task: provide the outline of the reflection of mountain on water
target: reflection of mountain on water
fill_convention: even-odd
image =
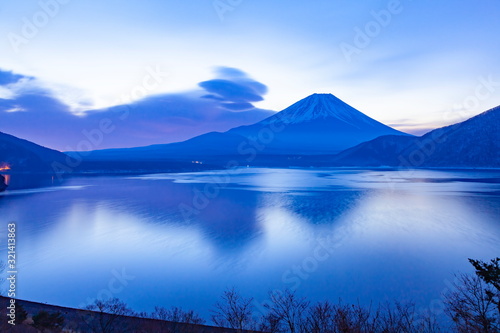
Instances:
[[[146,181],[138,179],[126,179],[119,177],[68,178],[63,187],[51,187],[43,192],[43,188],[52,185],[52,177],[47,178],[22,175],[14,175],[12,182],[13,186],[8,190],[39,187],[41,191],[18,192],[14,191],[9,195],[5,196],[0,204],[0,209],[7,211],[16,219],[35,228],[41,222],[57,229],[62,224],[67,223],[71,214],[75,207],[81,207],[78,220],[89,229],[96,223],[119,229],[122,221],[117,217],[110,220],[99,219],[100,213],[112,216],[121,216],[138,221],[140,229],[160,228],[165,231],[170,227],[184,229],[197,230],[202,238],[209,241],[218,251],[229,252],[242,250],[260,234],[259,226],[256,222],[256,207],[259,193],[250,191],[222,191],[218,196],[211,198],[205,197],[203,184],[179,184],[168,181]],[[17,204],[22,193],[25,201],[22,206]],[[86,187],[79,190],[68,190],[82,185]],[[26,209],[26,207],[36,207],[36,213]]]
[[[278,205],[287,210],[299,216],[310,224],[315,225],[333,223],[346,213],[356,207],[366,193],[366,190],[342,190],[337,189],[329,191],[310,191],[306,193],[297,192],[297,193],[278,196],[272,193],[265,193],[262,198],[268,206],[273,206]]]
[[[136,177],[70,177],[64,185],[32,190],[8,191],[1,195],[0,211],[4,220],[18,222],[24,275],[40,277],[24,281],[22,292],[25,296],[75,306],[107,285],[115,270],[137,278],[118,296],[133,300],[131,306],[193,306],[202,311],[213,304],[227,286],[233,286],[259,300],[265,300],[269,289],[292,288],[300,283],[300,290],[316,301],[341,298],[353,303],[358,300],[413,299],[423,306],[439,295],[450,273],[468,265],[467,256],[482,258],[498,252],[500,233],[498,226],[499,198],[491,192],[499,190],[499,184],[486,179],[499,179],[498,172],[420,171],[245,169],[230,176],[218,190],[216,184],[221,182],[221,171],[206,173],[155,175]],[[180,209],[182,204],[193,209],[190,213]],[[3,242],[0,251],[7,251]]]
[[[66,223],[71,212],[77,206],[81,208],[75,218],[82,227],[92,228],[93,223],[119,230],[127,224],[121,220],[134,221],[134,227],[140,232],[155,229],[163,236],[172,236],[179,230],[196,232],[197,238],[218,255],[238,256],[263,240],[269,223],[288,223],[291,219],[306,230],[321,226],[337,228],[338,222],[365,202],[366,196],[375,190],[388,189],[384,181],[392,180],[399,173],[387,172],[383,178],[380,172],[359,172],[335,171],[333,175],[324,171],[277,169],[245,169],[237,174],[231,175],[224,185],[219,184],[222,172],[153,175],[130,178],[118,177],[75,177],[66,179],[65,187],[52,187],[50,193],[31,193],[22,195],[34,197],[22,205],[16,205],[18,195],[4,195],[0,208],[8,210],[14,218],[36,225],[43,218],[47,224],[55,227]],[[42,189],[58,181],[49,176],[35,175],[13,175],[7,193],[14,189],[38,186]],[[426,179],[425,184],[433,184],[433,173],[423,172],[423,176],[414,179]],[[37,214],[27,211],[26,207],[37,207]],[[401,186],[407,184],[395,181],[390,186]],[[122,216],[104,219],[100,213],[110,216]],[[75,191],[67,190],[79,186],[86,186]]]
[[[207,192],[207,183],[180,183],[167,179],[162,180],[115,177],[67,178],[64,188],[51,188],[50,192],[30,193],[32,203],[25,203],[24,207],[30,206],[38,208],[36,216],[20,206],[8,204],[16,200],[16,196],[6,196],[0,208],[7,208],[17,219],[36,224],[40,222],[40,218],[69,216],[76,204],[82,207],[79,219],[89,227],[97,221],[99,212],[105,212],[111,216],[123,214],[139,222],[139,229],[144,228],[158,227],[163,230],[173,227],[188,230],[197,230],[201,238],[208,242],[214,251],[220,255],[237,255],[243,253],[260,239],[265,231],[262,222],[264,209],[276,207],[291,214],[298,216],[307,224],[326,224],[334,222],[337,218],[357,204],[362,193],[358,191],[320,191],[307,194],[302,193],[270,192],[258,190],[249,190],[244,186],[218,188],[214,183]],[[43,188],[52,185],[56,178],[30,175],[13,175],[10,190],[37,186]],[[105,224],[113,228],[120,228],[121,222],[118,218],[111,221],[99,220],[100,224]],[[45,221],[54,226],[67,222],[68,218],[57,218],[52,221]],[[66,189],[82,185],[86,187],[76,191],[70,191]],[[286,218],[282,214],[274,218]]]
[[[200,231],[204,239],[209,241],[216,252],[233,255],[242,252],[259,240],[264,232],[262,222],[264,208],[276,208],[300,217],[307,225],[334,223],[339,217],[356,206],[364,193],[360,191],[319,191],[306,194],[301,192],[270,192],[258,190],[248,190],[247,186],[230,186],[226,187],[207,182],[174,182],[170,179],[159,180],[153,177],[150,181],[146,178],[138,179],[106,178],[97,186],[86,188],[86,197],[102,207],[102,202],[106,203],[105,208],[127,213],[140,218],[145,223],[152,223],[158,225],[172,225],[196,229]],[[238,182],[235,176],[232,181]]]

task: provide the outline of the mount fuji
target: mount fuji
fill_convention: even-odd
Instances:
[[[331,94],[313,94],[301,100],[280,112],[253,125],[243,126],[229,130],[228,133],[240,135],[250,139],[257,138],[264,133],[266,128],[275,128],[271,142],[267,143],[263,152],[273,154],[332,154],[384,135],[408,135],[381,123],[367,116]]]
[[[223,133],[215,132],[204,134],[182,142],[124,149],[110,149],[94,151],[86,156],[85,160],[141,160],[145,161],[170,160],[191,160],[216,162],[218,158],[225,159],[229,156],[241,158],[246,152],[253,151],[252,155],[258,153],[258,161],[266,155],[280,160],[280,156],[334,154],[363,142],[371,140],[384,135],[396,135],[411,136],[383,124],[367,116],[331,94],[314,94],[303,99],[280,112],[252,125],[238,127]]]

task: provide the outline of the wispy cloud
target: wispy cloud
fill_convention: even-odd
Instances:
[[[199,83],[199,86],[206,90],[209,94],[202,97],[220,101],[222,106],[230,110],[237,111],[249,110],[254,108],[252,102],[256,102],[264,100],[263,95],[267,93],[267,86],[250,78],[243,72],[237,69],[228,67],[219,67],[216,72],[220,78]]]
[[[0,86],[0,130],[47,146],[62,150],[76,150],[101,149],[115,147],[128,147],[180,141],[211,131],[224,131],[234,127],[254,123],[274,113],[272,111],[257,109],[250,103],[262,99],[267,90],[265,85],[252,79],[244,72],[234,68],[221,67],[215,70],[216,78],[199,84],[202,89],[183,92],[148,96],[132,103],[119,105],[104,109],[90,110],[76,114],[73,106],[60,98],[60,91],[53,91],[35,78],[14,74],[10,72],[0,71],[0,77],[4,84]],[[99,139],[89,145],[81,142],[90,141],[89,136],[101,127],[103,121],[110,124],[109,133],[99,133]]]

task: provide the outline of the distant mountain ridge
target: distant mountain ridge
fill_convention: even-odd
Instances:
[[[85,161],[80,153],[75,154],[71,157],[64,153],[44,147],[29,141],[4,133],[0,132],[0,168],[5,168],[4,172],[15,173],[35,173],[54,174],[85,173],[112,173],[129,172],[133,173],[162,172],[183,172],[205,170],[213,168],[215,166],[188,163],[182,161],[168,160],[164,160],[152,161],[146,164],[139,160],[134,160],[128,159],[125,163],[118,159],[111,158],[107,161]],[[3,183],[3,179],[0,178],[0,191],[5,188]]]
[[[329,163],[339,166],[387,166],[410,167],[473,167],[496,168],[500,167],[500,105],[460,123],[437,129],[417,138],[412,138],[397,136],[386,136],[375,139],[346,150],[331,159]]]
[[[9,166],[13,171],[54,172],[53,162],[57,162],[64,166],[69,162],[68,155],[81,160],[80,164],[68,171],[96,173],[129,171],[142,172],[176,172],[225,167],[229,161],[235,161],[236,165],[267,166],[287,166],[378,167],[382,166],[411,168],[433,167],[500,168],[500,105],[462,122],[434,130],[420,137],[410,136],[392,129],[370,118],[331,95],[315,94],[264,120],[253,125],[239,127],[223,133],[217,132],[207,133],[182,142],[125,149],[111,149],[82,153],[76,152],[65,154],[7,134],[0,132],[0,167]],[[369,137],[386,131],[394,134],[380,135],[335,153],[331,152],[334,146],[329,140],[338,141],[342,144],[352,143],[351,138],[359,133],[368,130]],[[306,150],[311,145],[322,143],[315,140],[313,130],[321,134],[324,145],[317,149]],[[350,129],[348,134],[334,129]],[[286,149],[282,150],[280,145],[286,145]]]
[[[1,132],[0,133],[0,164],[8,166],[13,171],[33,171],[44,172],[53,171],[52,164],[53,162],[65,163],[67,155],[58,151],[44,147],[23,139]]]
[[[394,166],[402,163],[398,159],[399,154],[417,140],[418,138],[408,136],[391,135],[387,136],[382,136],[377,138],[360,144],[354,147],[347,149],[336,155],[328,162],[335,165],[350,166]]]
[[[434,130],[421,137],[415,144],[406,148],[402,153],[405,158],[412,164],[420,164],[420,166],[455,167],[500,167],[500,105],[460,123]]]
[[[130,160],[131,156],[135,160],[157,161],[181,159],[182,160],[192,160],[198,157],[231,155],[238,154],[238,146],[245,141],[245,137],[235,134],[224,133],[216,132],[210,132],[179,143],[163,144],[152,145],[143,147],[131,148],[125,149],[121,148],[117,149],[109,149],[94,151],[85,159],[102,160]],[[77,152],[67,152],[71,156],[79,153]]]
[[[278,113],[252,125],[238,127],[223,133],[211,132],[182,142],[176,143],[124,149],[111,149],[92,152],[88,159],[103,160],[119,159],[126,160],[131,158],[146,160],[171,159],[191,159],[195,160],[207,158],[213,159],[217,156],[234,156],[243,155],[254,147],[260,155],[294,155],[301,154],[312,155],[336,153],[360,143],[384,135],[402,135],[411,136],[391,128],[367,116],[330,94],[314,94],[307,97]]]

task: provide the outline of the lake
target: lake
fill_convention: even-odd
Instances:
[[[268,291],[290,288],[314,301],[327,299],[366,304],[389,300],[414,301],[422,311],[442,312],[441,296],[448,291],[456,272],[473,272],[467,258],[488,260],[500,254],[500,171],[410,170],[302,169],[243,168],[234,170],[193,173],[132,176],[71,177],[59,184],[52,179],[29,189],[16,188],[15,178],[27,178],[19,175],[12,175],[10,190],[0,194],[0,230],[1,260],[6,260],[7,222],[17,223],[18,297],[27,300],[79,308],[97,297],[119,297],[137,311],[152,311],[155,305],[177,306],[198,311],[208,319],[211,307],[227,287],[235,287],[246,297],[254,296],[257,309],[266,301]]]

